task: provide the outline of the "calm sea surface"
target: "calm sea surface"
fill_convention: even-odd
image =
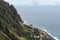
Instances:
[[[52,35],[55,37],[56,37],[60,40],[60,6],[51,6],[45,7],[47,6],[43,7],[45,6],[41,7],[22,7],[18,6],[20,7],[16,7],[19,13],[24,21],[29,24],[33,24],[34,26],[38,28],[42,28],[46,30]]]

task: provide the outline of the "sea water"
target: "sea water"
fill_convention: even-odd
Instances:
[[[35,7],[22,7],[18,6],[20,7],[16,7],[23,20],[24,20],[26,24],[32,24],[37,28],[41,28],[46,31],[47,31],[48,34],[49,32],[49,36],[50,35],[57,40],[60,40],[60,6],[47,6]]]

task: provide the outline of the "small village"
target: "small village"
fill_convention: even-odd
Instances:
[[[49,38],[47,32],[43,31],[45,30],[39,29],[39,33],[37,30],[37,34],[33,35],[33,34],[35,30],[33,25],[31,23],[30,26],[32,29],[31,33],[31,37],[38,38],[36,39],[43,40],[44,36],[45,38]]]

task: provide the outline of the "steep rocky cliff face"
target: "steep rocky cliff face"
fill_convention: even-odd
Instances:
[[[0,0],[0,40],[39,40],[41,38],[36,39],[38,38],[31,37],[32,34],[32,36],[37,35],[41,35],[38,33],[40,33],[38,29],[30,27],[30,26],[23,24],[23,22],[21,18],[17,12],[14,6],[9,4],[9,3],[6,2],[2,0]],[[49,40],[48,38],[45,38],[44,36],[43,40]],[[51,39],[50,37],[50,40],[52,40]],[[33,31],[33,33],[31,32]],[[35,30],[33,30],[33,29],[34,29]]]
[[[0,33],[1,35],[0,36],[2,36],[0,39],[0,40],[5,39],[2,35],[6,36],[10,38],[8,39],[13,39],[11,40],[16,39],[16,40],[19,39],[15,37],[15,38],[12,37],[16,36],[17,33],[20,37],[21,36],[23,35],[23,31],[21,26],[19,22],[23,23],[22,22],[22,19],[21,19],[13,5],[8,5],[10,4],[4,1],[1,1],[0,4]],[[4,34],[5,34],[6,35],[4,35]]]

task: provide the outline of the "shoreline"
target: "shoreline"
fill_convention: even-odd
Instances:
[[[50,34],[46,29],[35,27],[33,28],[38,28],[38,30],[41,30],[45,32],[52,38],[56,40],[60,40],[58,38],[52,35],[51,36],[51,32]],[[25,21],[24,20],[24,24],[29,25],[31,25]],[[32,25],[34,26],[33,23]]]
[[[51,37],[56,40],[60,40],[56,37],[55,37],[52,35],[46,30],[42,28],[39,29],[45,32]]]

